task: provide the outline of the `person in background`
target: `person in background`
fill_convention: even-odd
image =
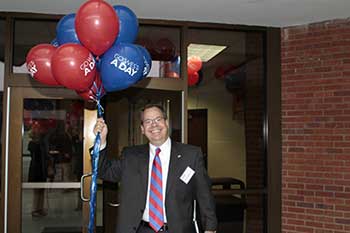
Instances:
[[[78,126],[73,126],[69,133],[72,143],[72,165],[73,177],[74,181],[80,181],[80,179],[83,174],[83,140],[82,129]],[[82,201],[80,198],[80,190],[78,190],[77,195],[77,204],[75,210],[79,211],[80,210],[82,209]]]
[[[38,130],[33,130],[30,134],[31,140],[28,144],[28,150],[30,153],[31,158],[28,177],[28,182],[46,182],[47,176],[47,156],[45,152],[44,145],[40,134]],[[41,188],[36,188],[33,191],[32,217],[39,217],[47,215],[47,211],[44,207],[44,203],[45,189]]]
[[[106,157],[106,149],[108,128],[103,119],[99,118],[94,126],[94,134],[101,133],[101,148],[99,160],[99,177],[104,180],[115,182],[120,182],[120,202],[117,229],[117,233],[133,232],[140,233],[162,232],[173,233],[196,233],[193,219],[194,199],[199,207],[202,226],[205,233],[215,233],[217,226],[217,222],[214,199],[210,189],[210,181],[205,168],[201,150],[197,147],[176,142],[171,140],[168,134],[169,130],[169,124],[166,113],[160,105],[148,104],[141,112],[141,131],[149,140],[148,144],[129,147],[123,149],[120,159],[111,160]]]

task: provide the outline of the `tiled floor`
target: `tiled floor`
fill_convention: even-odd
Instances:
[[[82,218],[82,210],[78,208],[78,195],[81,192],[77,189],[75,190],[59,189],[45,190],[44,206],[47,211],[47,216],[32,216],[33,190],[23,190],[22,214],[22,233],[43,233],[54,232],[54,229],[61,229],[60,232],[76,232],[76,229],[80,229],[83,225]],[[97,197],[97,206],[98,206],[96,214],[97,225],[102,225],[102,208],[99,208],[101,205],[102,192],[98,192]]]
[[[78,204],[80,200],[80,189],[45,189],[43,202],[45,211],[47,211],[47,215],[40,215],[32,216],[34,191],[32,189],[22,189],[22,233],[63,233],[65,232],[74,233],[84,225],[82,224],[88,225],[88,223],[83,223],[82,218],[82,211]],[[96,221],[98,226],[102,226],[102,192],[98,190],[97,197]],[[28,179],[28,174],[30,161],[30,157],[24,156],[22,162],[22,179],[25,183]]]

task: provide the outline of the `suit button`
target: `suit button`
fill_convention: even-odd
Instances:
[[[145,211],[142,209],[140,209],[140,212],[143,213]]]
[[[133,229],[136,233],[136,227],[133,227]]]

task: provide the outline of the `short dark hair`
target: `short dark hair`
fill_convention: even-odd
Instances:
[[[167,114],[165,110],[161,105],[153,103],[148,103],[150,104],[146,104],[141,110],[140,112],[141,120],[141,124],[143,120],[142,117],[143,119],[143,114],[145,110],[150,108],[154,108],[154,107],[159,109],[160,110],[162,114],[164,119],[166,120],[167,118]]]

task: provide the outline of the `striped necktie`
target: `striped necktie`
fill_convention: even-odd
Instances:
[[[162,177],[162,170],[161,163],[159,155],[160,151],[161,151],[160,148],[156,148],[155,155],[153,162],[151,173],[150,193],[149,198],[149,223],[151,227],[151,228],[155,230],[155,232],[158,232],[160,228],[164,225],[163,206],[163,200]]]

